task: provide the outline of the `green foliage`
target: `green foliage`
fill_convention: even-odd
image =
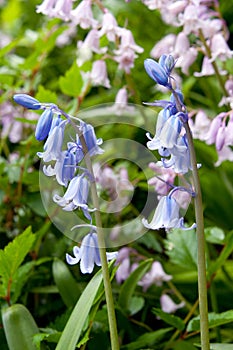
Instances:
[[[22,284],[23,277],[28,271],[29,264],[26,269],[24,266],[24,273],[21,268],[19,272],[18,269],[31,249],[36,237],[32,234],[31,227],[28,227],[22,234],[18,236],[3,249],[5,250],[0,250],[0,265],[1,287],[1,297],[5,297],[8,293],[8,289],[12,282],[22,273],[22,281],[21,278],[18,282]]]
[[[131,309],[132,309],[131,299],[136,287],[138,282],[149,269],[151,266],[153,260],[151,259],[147,259],[149,260],[144,261],[141,263],[139,265],[131,274],[127,280],[125,281],[121,287],[119,295],[118,302],[119,307],[124,311],[122,312],[127,312]]]
[[[73,97],[78,97],[81,92],[83,85],[83,81],[82,76],[76,63],[75,61],[68,71],[66,71],[65,76],[60,77],[59,81],[59,85],[62,92],[67,95]]]
[[[213,328],[216,327],[229,323],[233,322],[233,310],[229,310],[218,314],[216,313],[210,313],[208,314],[209,324],[209,328]],[[200,317],[198,316],[189,321],[187,328],[187,331],[190,332],[196,331],[200,330]]]
[[[181,331],[184,330],[185,326],[185,324],[182,319],[174,315],[171,315],[167,313],[162,311],[161,309],[153,308],[152,311],[154,314],[168,324],[176,328]]]
[[[186,270],[197,270],[197,243],[195,230],[185,231],[179,229],[175,229],[167,235],[167,239],[165,241],[166,253],[169,257],[171,263],[180,266]]]

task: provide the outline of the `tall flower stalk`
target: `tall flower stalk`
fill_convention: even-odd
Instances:
[[[39,119],[36,129],[35,136],[38,141],[46,140],[44,147],[44,152],[38,152],[38,156],[46,163],[53,161],[55,162],[54,169],[50,164],[43,167],[45,175],[50,176],[55,176],[59,184],[67,188],[66,192],[63,197],[54,194],[53,200],[66,211],[72,211],[80,208],[86,218],[91,223],[80,225],[92,228],[90,233],[85,236],[80,247],[73,247],[74,258],[66,253],[66,262],[72,265],[80,262],[81,273],[91,273],[95,265],[102,266],[102,270],[108,315],[111,345],[111,350],[118,350],[119,346],[116,317],[111,284],[108,266],[108,261],[117,257],[117,252],[106,252],[99,202],[91,157],[96,154],[104,152],[99,146],[103,143],[101,139],[96,139],[94,128],[90,125],[78,119],[79,125],[74,122],[74,118],[62,110],[56,105],[48,103],[42,103],[30,96],[25,94],[18,94],[13,97],[16,102],[26,108],[34,110],[42,109],[43,112]],[[76,135],[76,140],[67,143],[67,149],[63,151],[63,146],[64,130],[67,124],[71,124],[75,131]],[[89,189],[90,188],[94,210],[89,207],[87,201]],[[86,165],[86,169],[82,168],[79,164],[84,159]],[[95,225],[92,224],[92,212],[94,213],[95,221]]]
[[[197,163],[192,134],[188,122],[188,115],[183,100],[183,96],[181,92],[177,87],[173,87],[174,83],[171,73],[175,65],[175,61],[172,55],[162,55],[158,63],[150,58],[145,61],[145,68],[148,74],[155,82],[171,91],[171,97],[170,101],[156,101],[145,104],[163,107],[159,114],[156,127],[156,134],[153,138],[148,134],[150,140],[147,144],[149,149],[158,151],[162,158],[159,164],[165,168],[173,168],[177,174],[181,176],[191,171],[192,179],[186,187],[174,186],[168,195],[161,198],[155,212],[150,224],[145,218],[143,222],[145,226],[151,229],[165,228],[167,230],[178,227],[182,229],[188,229],[183,222],[183,218],[179,218],[179,205],[177,201],[174,197],[174,193],[178,191],[185,191],[190,194],[194,201],[196,223],[190,227],[196,227],[198,254],[198,262],[197,266],[198,270],[198,283],[201,337],[201,346],[202,350],[210,350],[209,340],[208,317],[207,288],[204,227],[201,190],[198,170],[199,166]]]

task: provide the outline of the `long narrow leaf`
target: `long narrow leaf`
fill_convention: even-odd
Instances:
[[[65,327],[61,337],[57,345],[56,350],[74,350],[81,334],[82,330],[95,298],[99,288],[102,281],[102,273],[100,269],[96,274],[91,280],[83,292],[76,305]]]

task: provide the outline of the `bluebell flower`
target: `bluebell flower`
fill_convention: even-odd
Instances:
[[[34,98],[29,95],[25,94],[15,94],[13,97],[14,101],[20,105],[26,108],[34,110],[37,110],[41,108],[41,104],[38,100]]]
[[[149,224],[148,221],[144,218],[143,217],[142,222],[145,227],[153,230],[157,230],[161,228],[168,230],[172,228],[190,229],[194,227],[194,226],[188,228],[184,226],[184,218],[179,216],[179,209],[180,211],[179,205],[175,199],[170,195],[166,195],[168,196],[163,196],[160,200],[154,214],[151,222]]]
[[[41,141],[45,139],[48,135],[50,131],[52,125],[53,115],[53,111],[50,109],[45,109],[43,113],[41,115],[37,123],[35,134],[36,139],[39,141]]]
[[[64,211],[72,211],[76,209],[81,209],[83,213],[88,220],[91,220],[90,211],[94,211],[96,209],[91,209],[89,208],[87,203],[89,191],[89,183],[84,174],[76,176],[75,176],[70,182],[64,195],[65,196],[61,196],[57,194],[56,193],[53,197],[54,202],[61,206]]]
[[[171,55],[167,55],[163,54],[160,58],[158,63],[161,65],[166,72],[169,77],[174,67],[176,62],[175,61],[173,56]]]
[[[53,160],[58,160],[60,157],[62,150],[63,141],[64,135],[64,129],[67,122],[66,120],[63,120],[60,124],[54,127],[49,134],[49,135],[44,145],[44,152],[37,152],[37,155],[41,158],[42,158],[44,162],[49,162]]]
[[[93,126],[84,122],[81,122],[80,125],[80,129],[83,134],[87,147],[90,156],[92,156],[98,154],[102,154],[104,151],[99,147],[103,142],[103,140],[101,138],[97,139],[95,133]],[[81,146],[80,147],[81,149],[82,145],[77,135],[77,145]]]
[[[73,249],[74,258],[70,254],[66,254],[66,260],[68,264],[72,265],[76,264],[80,262],[80,269],[83,274],[88,273],[92,273],[95,263],[97,266],[101,266],[101,262],[98,244],[98,240],[97,235],[95,232],[91,232],[85,236],[82,242],[80,247],[76,246]],[[106,253],[107,260],[109,261],[113,259],[117,258],[118,252],[109,252],[111,253]]]
[[[154,150],[162,148],[168,149],[172,148],[176,145],[181,131],[182,125],[182,123],[180,119],[177,115],[171,115],[170,117],[170,113],[168,109],[163,109],[165,110],[160,111],[157,122],[156,131],[154,138],[152,138],[147,134],[148,138],[150,138],[150,141],[148,141],[147,146],[150,150]]]
[[[43,167],[43,171],[46,176],[56,176],[56,179],[59,184],[63,186],[67,187],[68,183],[74,176],[76,169],[77,166],[76,159],[74,152],[67,150],[66,151],[62,151],[53,168],[51,164],[47,165],[49,166],[44,165]]]
[[[159,63],[158,63],[152,59],[146,59],[144,62],[144,66],[147,73],[154,81],[160,85],[167,87],[169,89],[173,89],[169,80],[170,78],[170,74],[167,69],[167,67],[162,65]]]

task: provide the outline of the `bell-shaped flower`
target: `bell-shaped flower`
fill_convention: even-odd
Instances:
[[[157,230],[161,228],[163,228],[167,230],[173,228],[190,229],[194,227],[189,228],[185,227],[184,224],[184,218],[179,216],[179,205],[175,199],[170,194],[167,196],[161,197],[161,198],[156,209],[151,222],[149,223],[144,217],[142,220],[143,225],[148,229]]]
[[[161,264],[159,261],[154,261],[156,262],[153,262],[152,266],[149,272],[147,272],[139,282],[138,285],[142,286],[143,287],[143,291],[146,291],[150,286],[154,284],[157,286],[162,286],[162,283],[168,281],[172,280],[172,276],[165,273]]]
[[[94,210],[96,209],[91,209],[89,208],[87,203],[89,190],[89,183],[84,174],[83,174],[73,177],[73,178],[70,182],[64,195],[65,196],[61,196],[57,194],[56,193],[53,197],[54,202],[61,206],[64,211],[72,211],[76,209],[80,208],[87,219],[91,220],[91,218],[89,212]]]
[[[57,125],[52,129],[51,129],[48,137],[44,146],[44,152],[38,152],[37,155],[41,158],[42,158],[44,162],[48,162],[52,160],[56,160],[60,159],[62,149],[64,134],[64,129],[67,122],[66,120],[62,120],[59,125]]]
[[[25,94],[15,94],[13,97],[14,101],[20,105],[28,109],[37,110],[41,108],[41,104],[38,100],[34,98],[29,95]]]
[[[98,244],[98,240],[97,235],[95,232],[91,232],[85,236],[82,242],[80,247],[76,246],[73,249],[74,258],[70,254],[66,254],[66,260],[68,264],[72,265],[76,264],[80,262],[80,269],[83,274],[88,273],[92,273],[95,263],[97,266],[101,266],[101,262]],[[109,261],[113,259],[117,258],[118,252],[109,252],[111,253],[106,253],[107,260]]]
[[[87,124],[83,122],[81,122],[80,129],[83,134],[87,147],[90,156],[92,156],[98,154],[102,154],[104,151],[99,147],[103,142],[103,140],[101,138],[97,139],[95,133],[93,126],[91,124]],[[81,146],[79,147],[82,148],[82,145],[77,135],[77,146]]]
[[[66,187],[68,183],[74,176],[76,168],[76,157],[74,153],[67,150],[62,152],[60,156],[60,157],[56,162],[54,168],[50,163],[47,167],[44,164],[43,171],[46,176],[56,176],[56,179],[59,184]]]
[[[169,76],[168,71],[166,66],[163,67],[163,66],[152,59],[146,59],[144,62],[144,66],[147,73],[154,81],[160,85],[164,86],[170,89],[172,88],[172,87],[169,81]]]
[[[98,61],[94,61],[91,73],[90,74],[90,78],[93,85],[96,86],[101,85],[105,87],[105,88],[109,88],[111,87],[109,79],[108,79],[106,62],[103,60],[96,60]]]
[[[181,308],[185,306],[185,303],[182,301],[181,303],[177,304],[166,294],[163,294],[160,298],[160,302],[162,311],[166,312],[167,313],[174,313],[176,310]]]
[[[43,113],[41,115],[39,119],[36,127],[35,136],[38,141],[41,141],[45,139],[48,135],[50,131],[52,124],[53,117],[53,113],[52,109],[45,109]]]

